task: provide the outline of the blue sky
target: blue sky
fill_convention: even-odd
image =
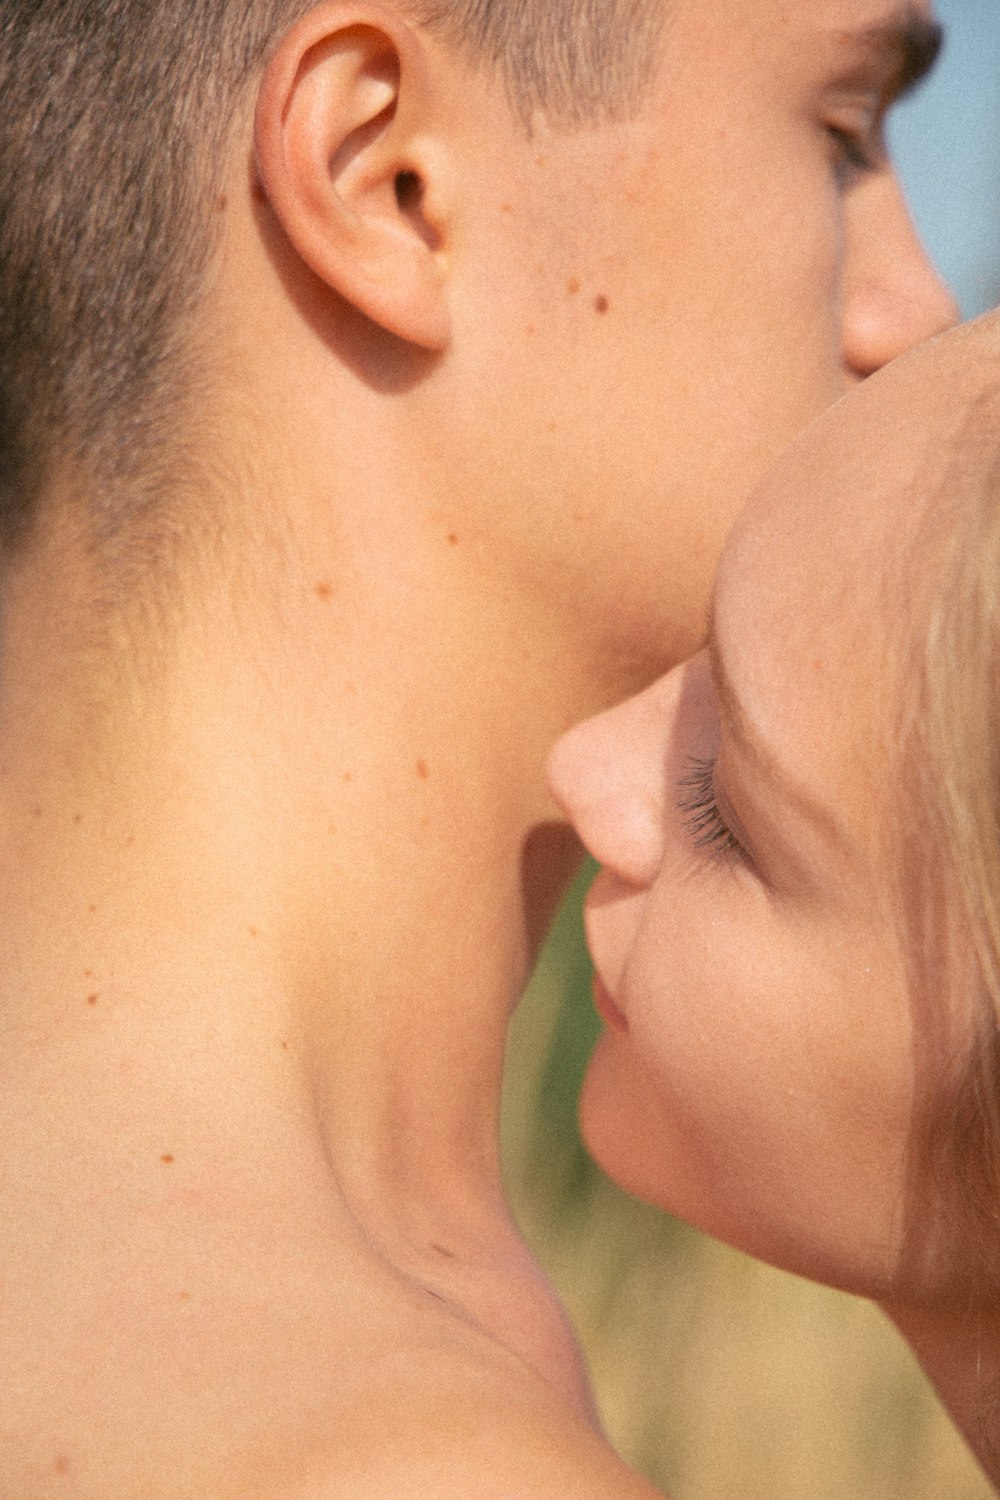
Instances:
[[[890,133],[900,172],[909,192],[915,218],[928,248],[970,317],[1000,299],[1000,0],[938,0],[936,12],[946,26],[948,42],[937,72],[914,99],[899,106]]]

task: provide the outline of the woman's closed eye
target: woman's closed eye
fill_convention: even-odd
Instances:
[[[715,758],[690,757],[687,762],[687,770],[677,783],[677,807],[682,816],[685,831],[695,846],[718,855],[733,855],[744,858],[745,854],[742,846],[725,821],[717,803],[714,783],[716,766]]]

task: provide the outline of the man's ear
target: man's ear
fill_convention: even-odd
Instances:
[[[311,271],[356,309],[394,335],[428,350],[441,351],[450,337],[443,248],[444,154],[434,132],[431,69],[422,39],[393,12],[367,0],[327,0],[308,11],[285,35],[265,71],[258,99],[255,127],[257,173],[266,195],[292,246]]]

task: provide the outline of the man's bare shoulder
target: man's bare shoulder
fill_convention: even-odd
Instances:
[[[76,1386],[72,1426],[67,1411],[39,1412],[26,1431],[0,1434],[0,1492],[14,1500],[40,1500],[56,1481],[75,1480],[75,1492],[92,1500],[195,1500],[351,1500],[657,1500],[658,1492],[623,1464],[599,1434],[548,1384],[525,1367],[514,1369],[504,1351],[458,1349],[449,1338],[412,1341],[404,1335],[392,1351],[378,1338],[370,1352],[351,1340],[330,1346],[325,1368],[316,1363],[309,1378],[300,1367],[282,1388],[280,1356],[267,1368],[240,1371],[200,1366],[198,1340],[192,1340],[183,1392],[177,1389],[178,1370],[157,1372],[164,1382],[157,1395],[148,1371],[132,1365],[130,1382],[116,1381],[116,1407]]]
[[[529,1276],[515,1276],[476,1300],[474,1265],[434,1255],[410,1268],[359,1233],[293,1125],[272,1113],[270,1139],[249,1170],[205,1109],[190,1119],[160,1101],[166,1070],[161,1049],[150,1054],[141,1091],[130,1085],[127,1111],[78,1110],[68,1089],[51,1087],[51,1078],[91,1076],[109,1092],[126,1050],[64,1028],[59,1041],[7,1064],[0,1104],[0,1156],[4,1157],[0,1246],[0,1494],[7,1500],[40,1500],[63,1488],[84,1500],[492,1500],[522,1496],[548,1500],[654,1500],[655,1491],[630,1473],[587,1422],[574,1379],[559,1380],[560,1360],[545,1359],[547,1305]],[[194,1084],[185,1076],[176,1096],[191,1100]]]
[[[372,1500],[596,1500],[664,1500],[659,1492],[622,1462],[606,1441],[533,1373],[525,1370],[511,1379],[502,1362],[457,1359],[436,1371],[414,1367],[394,1388],[383,1385],[376,1401],[349,1414],[349,1430],[333,1434],[317,1453],[314,1465],[291,1488],[274,1493],[275,1500]]]
[[[569,1400],[518,1356],[445,1304],[359,1257],[315,1255],[313,1264],[302,1245],[278,1257],[278,1235],[196,1234],[194,1244],[147,1206],[157,1237],[105,1210],[103,1222],[83,1202],[72,1234],[56,1241],[48,1219],[39,1213],[19,1255],[12,1235],[0,1259],[8,1294],[0,1303],[0,1386],[5,1392],[0,1432],[0,1494],[13,1500],[39,1500],[65,1481],[90,1500],[339,1500],[604,1500],[655,1500],[655,1491],[629,1472]]]

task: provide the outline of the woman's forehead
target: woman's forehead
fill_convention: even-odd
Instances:
[[[846,618],[880,599],[885,578],[893,576],[893,560],[909,552],[906,541],[915,535],[951,477],[961,472],[972,449],[1000,441],[1000,316],[992,315],[934,340],[866,381],[810,426],[787,451],[743,511],[724,550],[717,577],[716,608],[721,611],[748,590],[770,629],[789,628],[820,608],[844,610]]]

